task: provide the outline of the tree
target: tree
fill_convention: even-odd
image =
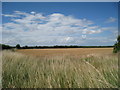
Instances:
[[[120,34],[117,39],[117,41],[114,45],[114,47],[113,52],[116,53],[119,51],[120,51]]]
[[[29,47],[26,45],[25,48],[26,49]]]
[[[120,34],[117,39],[118,43],[120,43]]]
[[[8,45],[2,44],[0,44],[0,50],[3,49],[12,49],[13,47]]]
[[[19,49],[21,48],[19,43],[18,45],[17,43],[16,48]]]

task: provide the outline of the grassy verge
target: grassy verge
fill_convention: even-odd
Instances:
[[[16,52],[7,51],[3,51],[2,57],[3,69],[2,73],[3,81],[2,79],[3,88],[117,88],[118,84],[118,58],[115,56],[105,56],[93,55],[89,55],[83,58],[77,58],[79,59],[74,58],[71,56],[62,56],[64,57],[58,56],[54,56],[58,58],[37,58],[29,56],[24,55]]]

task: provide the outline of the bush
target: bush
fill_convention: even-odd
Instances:
[[[16,48],[19,49],[21,48],[19,43],[18,45],[17,43]]]
[[[0,50],[9,49],[15,48],[13,47],[8,45],[2,44],[0,44]]]
[[[116,53],[119,51],[120,51],[120,34],[117,39],[117,41],[114,45],[114,47],[113,52]]]

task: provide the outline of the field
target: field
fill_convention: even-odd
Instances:
[[[60,48],[62,49],[24,49],[12,51],[3,51],[2,57],[3,69],[2,74],[3,72],[3,78],[2,83],[4,88],[31,88],[117,88],[118,86],[118,59],[117,55],[112,53],[113,48],[68,48],[64,49]]]
[[[113,48],[65,48],[67,49],[62,48],[58,49],[60,48],[56,49],[24,49],[18,50],[18,52],[29,55],[38,56],[38,57],[45,56],[50,56],[61,55],[65,55],[80,56],[81,57],[82,56],[90,54],[103,54],[101,55],[110,54],[108,55],[113,54],[112,52]]]

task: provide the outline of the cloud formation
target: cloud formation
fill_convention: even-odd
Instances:
[[[85,18],[81,19],[76,18],[72,16],[66,16],[63,14],[59,13],[55,13],[48,15],[44,15],[41,13],[37,13],[33,11],[32,11],[29,13],[18,11],[14,11],[14,13],[12,14],[3,14],[4,17],[10,17],[11,19],[11,21],[3,24],[3,31],[2,29],[3,37],[3,43],[6,44],[15,45],[19,43],[19,44],[24,45],[79,45],[88,44],[84,42],[86,42],[90,40],[93,41],[89,38],[85,38],[88,36],[86,35],[99,34],[105,31],[112,31],[116,28],[95,26],[93,21],[89,20]],[[94,39],[96,40],[95,37]]]
[[[112,23],[117,21],[117,19],[113,17],[109,17],[106,22],[107,23]]]

